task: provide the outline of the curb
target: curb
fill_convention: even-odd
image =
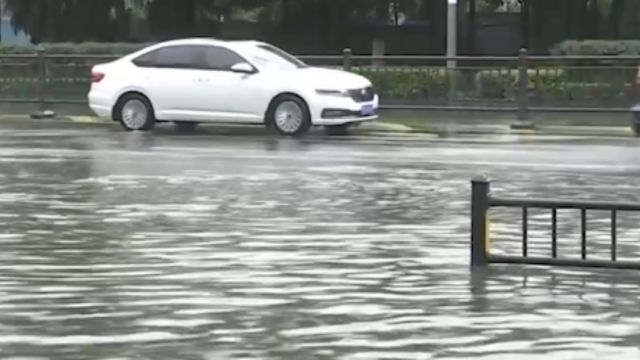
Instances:
[[[427,126],[423,128],[414,128],[406,126],[400,127],[382,126],[374,131],[378,132],[382,132],[386,129],[391,129],[396,132],[400,129],[408,133],[418,133],[435,134],[447,136],[456,135],[527,135],[531,136],[542,135],[576,136],[595,137],[620,137],[631,138],[635,137],[635,133],[631,127],[593,126],[541,126],[537,128],[530,129],[522,128],[513,128],[509,125],[482,125],[446,124],[444,125]]]
[[[91,116],[70,116],[62,119],[76,123],[101,124],[105,124],[109,123],[109,121],[95,117]]]
[[[361,124],[354,128],[354,132],[365,134],[374,134],[378,135],[385,134],[408,136],[412,135],[425,134],[439,137],[443,136],[447,137],[458,135],[522,135],[527,136],[548,135],[595,137],[614,137],[635,138],[635,133],[631,127],[593,126],[541,126],[536,129],[514,128],[507,124],[480,124],[476,125],[460,124],[436,124],[419,128],[397,123],[378,121]],[[0,121],[14,121],[53,122],[59,121],[80,124],[88,124],[101,125],[112,124],[108,120],[92,116],[59,116],[48,118],[34,119],[30,115],[20,114],[0,114]]]

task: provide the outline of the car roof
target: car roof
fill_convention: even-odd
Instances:
[[[170,40],[157,43],[156,46],[179,45],[192,45],[197,44],[218,45],[224,45],[228,43],[226,41],[213,38],[207,38],[203,37],[199,38],[196,37],[192,38],[187,38]]]
[[[265,43],[253,40],[243,40],[227,41],[214,38],[204,37],[194,37],[190,38],[186,38],[170,40],[156,43],[138,51],[128,55],[126,58],[133,58],[150,51],[167,46],[190,45],[199,45],[222,46],[234,49],[245,49],[258,46]]]
[[[201,38],[196,37],[192,38],[187,38],[171,40],[166,41],[155,44],[155,46],[180,45],[196,45],[194,44],[203,45],[210,45],[231,46],[229,47],[238,46],[254,46],[259,45],[264,43],[259,41],[253,40],[236,40],[230,41],[213,38],[199,37]]]

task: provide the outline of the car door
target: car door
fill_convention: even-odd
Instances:
[[[236,52],[221,46],[203,46],[202,52],[204,68],[207,73],[202,73],[203,81],[198,85],[202,91],[199,95],[203,105],[207,107],[212,117],[218,119],[239,122],[258,123],[263,121],[264,110],[257,110],[255,104],[257,99],[264,96],[265,90],[259,83],[260,74],[256,72],[252,73],[232,72],[232,66],[241,63],[251,64]]]
[[[198,113],[206,111],[194,95],[198,91],[197,86],[202,77],[201,72],[199,47],[190,45],[170,45],[153,51],[133,61],[141,70],[141,80],[143,89],[153,104],[156,116],[160,120],[198,120]]]

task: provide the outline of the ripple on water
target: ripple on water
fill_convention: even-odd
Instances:
[[[395,148],[380,162],[380,151],[348,143],[324,153],[327,145],[289,143],[297,151],[271,150],[268,156],[251,141],[244,153],[234,139],[234,146],[194,142],[203,146],[173,146],[171,137],[158,134],[153,152],[108,148],[96,151],[71,149],[48,156],[45,150],[23,152],[15,147],[0,155],[3,166],[0,182],[0,340],[1,353],[42,356],[59,359],[106,358],[128,354],[132,358],[165,358],[416,359],[516,359],[638,358],[637,334],[640,330],[637,280],[629,275],[598,275],[590,270],[527,271],[497,268],[486,274],[471,273],[468,267],[468,180],[482,169],[501,179],[495,190],[511,194],[526,185],[528,195],[576,196],[586,189],[593,193],[613,189],[633,190],[640,186],[640,177],[578,176],[570,171],[534,174],[547,181],[534,181],[528,168],[475,167],[461,162],[453,168],[438,160],[461,153],[454,149],[430,149],[428,153]],[[508,254],[519,251],[519,212],[492,213],[494,249]],[[621,255],[638,254],[635,219],[620,218]],[[548,215],[532,212],[530,235],[536,239],[549,237]],[[578,221],[562,221],[563,251],[574,251]],[[589,220],[597,251],[607,224],[599,214]],[[503,157],[505,152],[471,148],[462,152],[464,156]],[[531,251],[549,251],[541,241]],[[549,189],[547,183],[571,185]],[[89,139],[89,150],[99,146]]]
[[[18,335],[0,335],[0,344],[5,345],[22,344],[20,345],[41,346],[97,345],[114,344],[134,344],[181,340],[195,338],[192,336],[183,336],[167,332],[143,332],[132,334],[122,334],[107,336],[89,336],[85,335],[65,336]]]

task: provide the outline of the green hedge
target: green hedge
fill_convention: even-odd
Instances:
[[[634,81],[637,71],[638,61],[627,59],[617,59],[618,56],[640,56],[640,40],[622,40],[618,41],[598,40],[587,40],[581,41],[569,40],[556,45],[551,50],[551,54],[555,56],[571,56],[575,57],[586,56],[603,56],[607,59],[580,59],[556,60],[559,66],[563,66],[568,68],[567,74],[569,81],[577,83],[599,83],[618,84]]]
[[[35,52],[39,49],[51,54],[72,55],[122,55],[137,51],[147,46],[151,45],[151,43],[94,43],[88,42],[83,44],[69,43],[44,43],[40,44],[36,47],[26,47],[0,46],[0,54],[30,54]]]
[[[555,45],[550,49],[550,53],[555,56],[616,56],[620,55],[627,56],[636,56],[640,55],[640,40],[568,40]]]
[[[351,70],[370,79],[380,94],[384,97],[398,99],[417,99],[433,97],[442,97],[446,96],[448,89],[448,78],[445,70],[436,68],[421,68],[419,67],[409,68],[360,67]]]
[[[31,47],[0,46],[0,54],[16,54],[33,53],[37,48],[41,48],[47,52],[59,54],[75,54],[120,55],[133,52],[153,43],[97,43],[88,42],[84,43],[44,43]],[[606,40],[568,40],[555,45],[550,49],[550,53],[555,56],[594,56],[601,55],[605,56],[618,55],[640,56],[640,40],[618,40],[614,41]]]
[[[635,96],[636,91],[632,84],[635,77],[635,69],[631,67],[625,69],[613,67],[607,68],[598,62],[599,69],[566,66],[575,64],[563,62],[536,64],[540,68],[528,70],[529,83],[527,87],[532,98],[548,102],[590,103],[597,101],[627,101]],[[362,66],[351,69],[369,78],[385,101],[394,100],[418,103],[437,103],[447,99],[449,92],[449,72],[443,67],[411,66]],[[455,73],[458,88],[457,99],[486,102],[499,101],[516,101],[518,94],[519,71],[516,67],[504,68],[463,69]],[[49,59],[47,70],[52,92],[68,92],[68,97],[83,98],[89,85],[88,71],[95,60],[76,59],[72,61],[61,59]],[[38,73],[37,62],[20,59],[7,59],[0,62],[0,88],[9,97],[20,85],[30,92]],[[150,43],[85,43],[81,44],[58,43],[54,44],[41,44],[41,48],[49,53],[66,54],[122,55],[146,47]],[[622,41],[618,42],[598,41],[567,41],[553,48],[554,55],[612,55],[619,54],[620,49],[611,43],[624,43],[627,54],[631,54],[631,49],[640,55],[640,41]],[[0,54],[34,53],[35,48],[0,47]]]
[[[636,101],[640,92],[634,84],[633,77],[614,76],[603,81],[594,81],[590,80],[576,81],[573,78],[576,74],[561,68],[547,67],[549,68],[529,69],[528,74],[527,95],[533,104],[555,106],[569,105],[574,106],[625,106]],[[381,97],[387,101],[397,100],[421,103],[439,102],[448,98],[449,78],[445,68],[376,68],[360,67],[352,70],[369,78],[374,84]],[[514,104],[517,100],[519,89],[519,71],[515,69],[494,69],[496,70],[462,71],[456,74],[458,85],[457,100],[476,102],[508,101]],[[591,73],[592,69],[584,69],[585,75]]]
[[[589,106],[597,103],[604,104],[625,104],[635,99],[637,91],[632,80],[626,81],[574,81],[565,70],[550,68],[529,71],[528,94],[532,102],[540,104],[568,104]],[[442,103],[447,100],[449,93],[449,78],[445,68],[353,68],[354,72],[360,73],[371,80],[382,98],[387,103],[396,101],[420,104],[431,104]],[[507,69],[500,71],[470,71],[457,73],[456,77],[458,86],[457,99],[461,101],[490,104],[494,102],[509,102],[513,104],[517,101],[519,88],[518,70]],[[51,64],[48,68],[48,88],[54,98],[83,99],[91,82],[88,75],[89,64]],[[6,97],[16,96],[20,93],[31,93],[37,90],[37,66],[5,65],[0,67],[0,92]]]
[[[407,68],[359,67],[352,70],[369,78],[382,96],[387,98],[411,100],[427,100],[435,98],[445,99],[448,95],[449,83],[449,73],[445,68],[431,67],[433,68],[413,67]],[[515,69],[502,69],[471,71],[460,71],[455,73],[459,96],[475,99],[515,100],[519,86],[519,71]],[[564,70],[555,68],[528,70],[528,89],[561,87],[568,79]]]

